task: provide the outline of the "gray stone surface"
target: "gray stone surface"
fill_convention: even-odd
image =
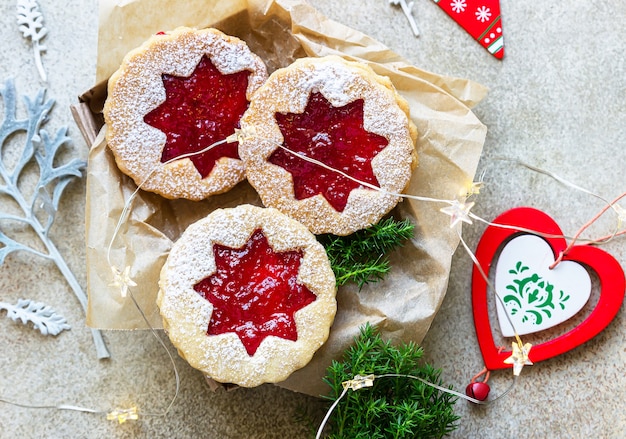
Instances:
[[[422,35],[415,39],[402,12],[382,0],[311,0],[324,14],[380,40],[424,70],[472,79],[489,87],[489,95],[474,111],[489,129],[480,168],[486,170],[484,188],[473,211],[487,220],[514,206],[529,205],[544,210],[557,220],[566,234],[572,235],[603,206],[601,201],[520,166],[496,160],[500,157],[517,158],[554,173],[609,200],[625,191],[626,85],[624,46],[626,39],[626,3],[574,0],[567,2],[536,2],[502,1],[506,56],[500,62],[487,53],[431,1],[417,0],[415,13]],[[0,397],[28,405],[74,405],[105,411],[130,402],[146,411],[160,413],[173,395],[174,378],[166,355],[150,332],[105,332],[113,358],[98,362],[82,312],[63,278],[51,263],[22,254],[13,254],[0,268],[0,301],[13,303],[22,297],[48,303],[69,320],[73,330],[51,339],[0,316]],[[625,351],[624,315],[621,311],[608,329],[587,344],[557,358],[525,368],[511,393],[494,405],[475,407],[459,400],[456,408],[461,418],[458,431],[451,437],[546,438],[594,437],[613,438],[624,437]],[[307,437],[307,429],[295,420],[302,406],[320,415],[321,401],[271,386],[216,393],[210,392],[199,373],[177,358],[181,379],[181,392],[168,417],[147,417],[121,425],[105,420],[103,415],[46,409],[27,409],[0,402],[0,437],[65,438],[197,437],[238,438]],[[48,96],[58,101],[47,126],[51,132],[66,124],[74,141],[70,154],[86,159],[88,149],[72,121],[68,106],[94,82],[97,29],[97,4],[95,0],[41,0],[48,35],[43,61],[49,75]],[[429,360],[443,369],[443,379],[461,391],[483,364],[472,325],[470,288],[472,261],[461,248],[455,254],[447,297],[423,344]],[[14,1],[0,4],[0,81],[14,76],[19,93],[33,95],[43,84],[38,80],[30,45],[17,31]],[[67,190],[51,235],[84,287],[84,181],[77,181]],[[496,371],[490,381],[494,395],[504,392],[513,380],[509,371]],[[485,226],[476,224],[463,228],[468,246],[474,248]],[[588,230],[588,237],[609,234],[616,218],[609,218]],[[623,237],[604,246],[623,264],[626,259]]]

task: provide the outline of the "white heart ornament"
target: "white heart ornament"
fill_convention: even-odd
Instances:
[[[548,268],[555,262],[554,254],[549,244],[539,236],[526,234],[512,239],[503,248],[498,258],[495,274],[496,302],[496,309],[501,332],[504,337],[510,337],[538,332],[555,326],[564,322],[578,313],[588,301],[591,293],[591,280],[587,271],[581,264],[571,261],[562,261],[553,269]]]

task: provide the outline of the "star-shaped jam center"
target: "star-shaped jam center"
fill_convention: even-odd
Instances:
[[[283,147],[316,160],[334,169],[339,170],[359,181],[380,186],[373,172],[371,161],[389,143],[385,137],[366,131],[363,125],[363,111],[364,101],[359,99],[340,107],[334,107],[319,91],[311,94],[304,113],[276,113],[275,117],[284,139]],[[295,198],[300,200],[322,194],[336,211],[341,212],[345,209],[350,192],[362,185],[342,175],[296,156],[279,147],[269,158],[269,162],[282,167],[292,174]]]
[[[301,251],[274,252],[262,231],[258,228],[241,248],[233,248],[215,243],[213,249],[217,271],[194,286],[195,290],[213,305],[213,310],[208,327],[208,336],[234,332],[242,342],[248,354],[253,357],[261,343],[268,335],[295,341],[298,337],[294,313],[315,301],[316,296],[305,286],[297,282],[297,278],[303,255]]]
[[[203,56],[193,73],[188,78],[163,74],[162,79],[166,94],[166,100],[159,106],[144,116],[144,122],[164,132],[167,136],[161,159],[162,164],[183,155],[200,151],[232,134],[239,125],[240,118],[249,105],[246,95],[249,71],[245,70],[231,74],[221,74],[207,56]],[[190,159],[203,178],[210,174],[217,160],[223,157],[239,159],[236,141],[217,146],[204,153],[191,156]]]

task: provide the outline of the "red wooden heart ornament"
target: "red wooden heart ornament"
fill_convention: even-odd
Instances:
[[[579,245],[572,248],[562,259],[576,262],[595,272],[600,281],[600,297],[595,307],[584,321],[576,327],[556,338],[533,346],[529,353],[529,360],[534,363],[551,358],[566,352],[586,342],[601,332],[613,319],[619,310],[624,299],[626,281],[623,269],[616,259],[601,249],[588,245]],[[493,225],[488,226],[478,244],[475,255],[484,273],[488,274],[496,255],[506,242],[527,230],[532,230],[540,234],[551,235],[555,237],[542,237],[550,246],[556,258],[568,246],[561,230],[554,220],[542,211],[527,207],[520,207],[505,212],[496,218],[492,223],[510,226],[512,228],[504,228]],[[472,277],[472,301],[474,321],[478,340],[486,368],[492,370],[512,367],[511,364],[503,363],[505,359],[511,356],[511,351],[500,350],[495,346],[488,310],[488,284],[481,274],[478,267],[474,266]]]

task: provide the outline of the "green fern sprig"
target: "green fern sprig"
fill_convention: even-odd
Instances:
[[[403,376],[375,378],[373,386],[347,392],[337,405],[331,415],[327,429],[327,439],[372,438],[378,439],[397,438],[440,438],[453,431],[459,418],[454,412],[454,407],[457,397],[439,390],[420,381]],[[442,387],[446,387],[441,381],[441,370],[422,362],[423,350],[412,342],[396,346],[390,342],[383,340],[377,330],[367,323],[361,330],[352,347],[345,351],[342,361],[334,361],[327,370],[324,382],[330,386],[330,393],[326,398],[334,403],[344,392],[343,383],[351,380],[357,375],[367,375],[372,374],[378,377],[387,374],[411,375]]]
[[[324,246],[328,255],[331,266],[335,274],[337,285],[341,286],[349,282],[355,282],[360,289],[366,284],[382,280],[391,268],[388,253],[402,245],[408,239],[413,238],[414,226],[408,219],[400,221],[390,217],[368,228],[347,236],[323,235],[319,237],[320,241]]]

